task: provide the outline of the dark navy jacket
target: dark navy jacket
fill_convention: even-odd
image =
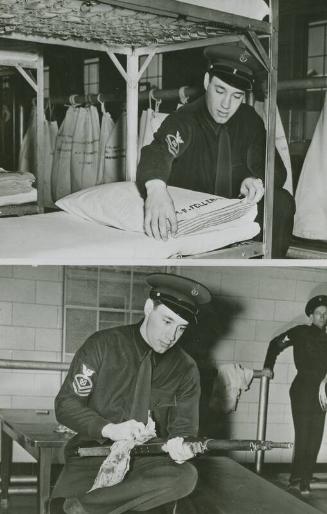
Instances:
[[[103,427],[109,423],[119,423],[129,420],[138,370],[145,354],[149,351],[149,346],[140,335],[140,325],[136,324],[101,331],[92,335],[76,353],[67,376],[55,401],[56,416],[59,422],[78,433],[69,442],[66,449],[66,457],[72,455],[78,446],[96,442],[100,444],[104,442],[101,433]],[[196,436],[198,431],[199,417],[198,408],[200,392],[199,373],[194,360],[178,346],[174,346],[163,355],[156,354],[157,364],[152,371],[151,407],[156,424],[157,437]]]
[[[145,193],[144,183],[152,179],[160,179],[170,185],[203,192],[214,193],[218,152],[218,142],[221,125],[216,123],[211,116],[207,108],[204,95],[193,102],[180,108],[166,118],[155,135],[152,143],[142,149],[137,174],[137,183],[141,192]],[[225,125],[228,129],[231,144],[232,166],[232,196],[237,197],[240,191],[241,182],[248,177],[255,177],[264,180],[266,133],[262,120],[252,107],[242,103],[238,110]],[[277,158],[278,170],[275,174],[275,184],[277,188],[282,186],[286,178],[285,170]]]

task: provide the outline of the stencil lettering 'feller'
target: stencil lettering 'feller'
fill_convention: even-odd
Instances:
[[[82,364],[82,373],[75,374],[73,381],[73,388],[75,392],[78,396],[84,397],[88,396],[91,392],[93,387],[93,383],[91,377],[95,372],[87,367],[85,364]]]
[[[183,144],[184,142],[181,136],[179,131],[177,131],[176,135],[168,134],[165,139],[166,139],[167,144],[168,148],[168,151],[175,157],[179,154],[180,144]]]
[[[177,215],[179,214],[186,213],[193,210],[198,209],[205,206],[210,204],[218,200],[220,198],[215,198],[209,198],[200,202],[198,202],[182,208],[178,211],[177,210],[175,211]]]

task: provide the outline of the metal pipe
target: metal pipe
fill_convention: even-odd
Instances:
[[[24,369],[28,370],[33,369],[43,370],[66,371],[69,369],[70,363],[66,362],[46,361],[19,360],[4,359],[0,359],[0,369]],[[272,378],[272,372],[268,369],[261,370],[253,370],[253,378],[257,378],[266,377]]]
[[[68,371],[70,363],[61,362],[41,361],[19,360],[0,359],[0,368],[5,369],[42,370],[64,371]]]
[[[37,488],[36,486],[34,487],[9,487],[8,493],[10,494],[8,495],[32,495],[37,494]],[[2,499],[1,501],[1,506],[2,504]]]
[[[326,76],[322,77],[310,77],[302,79],[292,79],[278,82],[278,91],[299,90],[327,88],[327,77]]]
[[[324,480],[326,481],[316,482],[311,482],[310,484],[310,488],[313,490],[326,490],[327,488],[327,479]]]
[[[266,436],[267,415],[268,407],[269,385],[270,379],[268,376],[263,375],[260,380],[259,405],[258,410],[257,433],[257,439],[263,441]],[[260,450],[256,452],[255,461],[255,468],[257,473],[261,474],[264,457],[264,451]]]
[[[10,483],[15,484],[37,484],[37,476],[24,476],[18,475],[16,476],[12,476],[10,479]],[[0,479],[0,485],[1,483],[1,477]]]
[[[259,370],[253,370],[253,378],[256,379],[264,377],[268,377],[270,380],[273,376],[273,372],[270,369],[266,368],[265,369]]]
[[[294,79],[279,81],[277,87],[279,93],[286,91],[298,90],[327,88],[327,76],[323,77],[314,77],[299,79]],[[96,104],[98,101],[98,96],[100,95],[102,101],[113,103],[114,102],[126,102],[126,97],[122,94],[109,93],[107,94],[98,93],[100,94],[74,95],[74,100],[78,103],[89,103]],[[155,89],[153,92],[156,99],[164,101],[178,101],[179,97],[179,89]],[[203,90],[202,88],[193,86],[185,86],[185,94],[188,98],[193,99],[202,94]],[[60,96],[51,98],[51,103],[54,105],[60,105],[69,104],[69,96]],[[148,91],[139,92],[139,101],[140,103],[148,101]],[[45,98],[46,103],[49,99]]]

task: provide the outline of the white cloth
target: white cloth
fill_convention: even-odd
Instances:
[[[53,206],[52,196],[51,191],[51,176],[56,140],[58,132],[58,126],[57,121],[50,121],[44,120],[43,148],[43,153],[44,161],[43,170],[44,176],[43,178],[44,182],[43,199],[44,205],[48,207]]]
[[[241,393],[249,389],[253,376],[253,369],[245,368],[240,364],[236,363],[230,364],[222,364],[217,367],[217,374],[214,383],[210,401],[210,407],[217,412],[229,413],[236,410]]]
[[[149,108],[141,113],[140,125],[138,143],[138,160],[140,159],[141,149],[145,146],[149,145],[153,141],[155,132],[157,131],[164,120],[169,114],[158,112],[152,109],[153,108]]]
[[[23,193],[18,193],[10,195],[0,196],[0,206],[14,205],[18,205],[35,202],[37,201],[37,190],[33,188],[32,187],[31,191]],[[0,190],[1,188],[1,183],[0,185]],[[0,212],[1,214],[1,210],[0,208]]]
[[[56,205],[67,212],[91,221],[129,231],[144,232],[144,202],[135,183],[129,182],[118,182],[110,184],[105,184],[77,192],[57,201]],[[177,237],[208,230],[211,230],[219,225],[228,223],[244,217],[253,221],[257,214],[257,206],[240,199],[227,199],[206,193],[168,186],[168,191],[174,203],[178,225]]]
[[[129,469],[130,461],[130,455],[131,451],[135,446],[140,445],[155,437],[156,437],[155,424],[149,415],[147,424],[137,439],[123,440],[114,442],[108,455],[102,464],[95,480],[89,492],[99,488],[113,486],[121,482]]]
[[[71,164],[72,142],[74,132],[78,114],[78,108],[71,106],[67,109],[65,117],[59,129],[56,140],[51,175],[51,191],[53,202],[71,193]]]
[[[51,191],[51,177],[56,138],[58,133],[58,126],[56,121],[48,121],[44,115],[43,134],[43,147],[41,167],[43,174],[43,182],[44,186],[43,191],[43,201],[45,206],[53,206]],[[37,144],[36,146],[37,136],[36,130],[37,124],[37,110],[33,105],[31,113],[28,127],[23,139],[19,155],[19,162],[18,169],[23,172],[37,173]]]
[[[100,127],[98,111],[95,106],[91,105],[86,107],[78,107],[78,114],[75,129],[73,133],[73,137],[71,155],[71,192],[75,192],[96,185],[97,181],[99,148]]]
[[[101,124],[100,134],[99,149],[98,170],[97,177],[97,184],[102,184],[104,181],[104,177],[109,175],[110,176],[108,171],[105,171],[105,164],[106,146],[110,138],[112,132],[114,128],[115,124],[109,112],[103,112]]]
[[[278,107],[277,106],[276,113],[276,124],[275,145],[285,167],[287,174],[286,180],[283,188],[287,190],[293,196],[293,181],[291,161],[290,156],[289,149],[284,129]],[[266,99],[265,102],[255,102],[255,109],[257,113],[261,116],[264,122],[265,127],[267,130],[267,113],[268,103]]]
[[[167,241],[159,241],[137,232],[128,232],[90,222],[64,212],[56,212],[45,214],[33,215],[0,219],[0,264],[67,264],[68,261],[75,264],[92,265],[107,265],[109,260],[115,263],[137,264],[153,263],[153,259],[165,259],[187,255],[192,255],[214,250],[236,242],[250,239],[260,232],[260,226],[250,220],[236,221],[220,227],[209,232],[177,238],[171,238]]]
[[[293,235],[303,238],[322,240],[327,240],[327,204],[326,200],[327,182],[327,157],[326,153],[327,131],[327,95],[325,95],[324,105],[320,116],[310,145],[305,158],[295,196],[296,208]]]
[[[19,155],[18,169],[22,172],[27,172],[36,173],[37,167],[36,168],[37,158],[36,133],[37,119],[37,111],[35,106],[33,105],[31,111],[27,129],[24,135],[22,143],[20,148]]]
[[[32,173],[26,172],[15,172],[7,171],[0,167],[0,196],[6,196],[25,193],[28,193],[32,191],[32,185],[35,181],[35,177]]]
[[[121,115],[110,131],[105,146],[103,178],[103,183],[107,183],[125,180],[126,176],[126,157],[127,135],[127,120],[126,111],[123,111]]]

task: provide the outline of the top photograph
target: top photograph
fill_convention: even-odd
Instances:
[[[175,259],[209,261],[227,259],[327,259],[327,212],[324,192],[327,187],[327,160],[324,155],[327,137],[325,90],[327,86],[327,9],[325,0],[100,0],[0,0],[0,264],[93,264],[170,262]]]

